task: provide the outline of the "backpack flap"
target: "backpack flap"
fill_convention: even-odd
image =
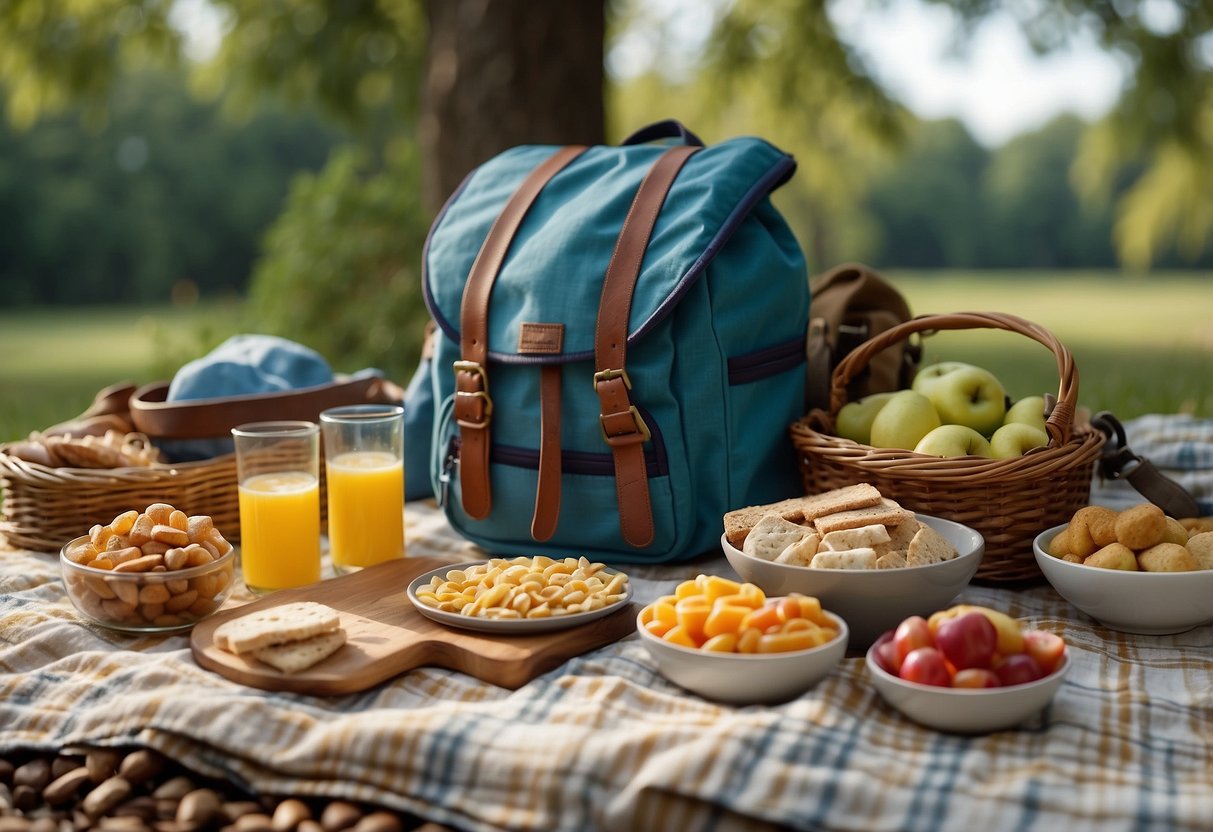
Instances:
[[[604,284],[626,219],[643,181],[667,147],[645,145],[578,149],[534,190],[526,182],[560,150],[542,145],[510,149],[473,172],[449,200],[432,227],[424,250],[424,298],[440,333],[435,363],[435,400],[446,403],[448,427],[436,426],[432,474],[468,450],[464,436],[483,424],[488,467],[507,457],[534,471],[565,471],[565,500],[540,499],[526,539],[518,534],[519,497],[492,471],[485,496],[449,498],[445,505],[453,524],[467,536],[498,551],[536,548],[532,541],[551,534],[557,512],[573,530],[597,510],[582,504],[580,482],[567,474],[596,473],[604,458],[610,475],[611,449],[607,428],[620,422],[605,411],[595,379],[596,345],[604,308],[619,313],[614,300],[604,306]],[[627,372],[633,381],[677,351],[666,328],[688,296],[707,290],[699,286],[714,260],[733,237],[762,239],[769,252],[753,254],[754,268],[798,275],[804,308],[808,305],[802,253],[766,197],[794,172],[795,161],[763,140],[745,137],[698,150],[676,171],[641,253],[634,285],[615,347],[626,352]],[[682,445],[685,415],[667,368],[654,370],[644,390],[631,390],[627,407],[656,432],[637,444],[643,455],[632,459],[651,476],[670,474],[670,439]],[[774,337],[764,321],[763,275],[737,275],[729,310],[740,321],[754,308],[753,326],[732,326],[730,356],[768,350]],[[669,540],[659,503],[683,500],[676,485],[668,496],[653,495],[656,540],[634,535],[631,545],[663,559],[681,554],[689,539]],[[477,259],[491,258],[498,252],[482,320],[467,317],[469,297],[485,293]],[[803,340],[805,309],[786,302],[785,341]],[[614,505],[614,541],[579,540],[584,550],[601,554],[625,550]],[[503,253],[492,239],[504,223],[514,227]],[[469,349],[469,322],[484,331],[484,341]],[[555,442],[557,457],[542,465],[538,457]],[[538,473],[527,499],[544,488],[545,477]],[[719,362],[705,358],[704,372],[711,376]],[[531,190],[524,209],[510,201]],[[546,504],[549,516],[540,518],[539,504]]]

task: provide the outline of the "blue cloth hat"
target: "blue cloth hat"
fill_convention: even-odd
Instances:
[[[284,338],[261,334],[240,334],[228,339],[206,355],[182,366],[171,380],[166,401],[180,401],[279,392],[326,384],[333,381],[333,373],[326,359],[314,350]],[[232,451],[234,445],[229,437],[203,440],[168,440],[158,443],[163,453],[175,462],[212,458]]]
[[[181,367],[170,383],[167,401],[177,401],[284,391],[330,383],[333,379],[333,373],[327,361],[317,352],[300,344],[277,336],[257,334],[243,334],[231,337],[208,354]]]

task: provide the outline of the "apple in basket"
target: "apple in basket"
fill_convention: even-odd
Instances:
[[[911,390],[897,391],[880,409],[871,424],[871,442],[875,447],[913,449],[925,435],[941,425],[940,417],[929,399],[921,393]]]
[[[917,453],[943,457],[968,456],[990,457],[994,455],[989,441],[974,429],[962,425],[946,424],[934,429],[925,435],[917,444],[913,450]]]
[[[1034,395],[1021,398],[1008,408],[1003,420],[1003,426],[1015,423],[1022,423],[1035,427],[1042,432],[1046,432],[1045,401],[1044,396]]]
[[[966,426],[988,437],[1002,424],[1006,411],[1006,393],[999,379],[986,369],[962,362],[949,361],[937,363],[924,368],[915,376],[911,389],[927,397],[935,408],[942,424],[954,424]]]

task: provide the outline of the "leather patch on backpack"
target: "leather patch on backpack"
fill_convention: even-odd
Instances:
[[[561,354],[563,346],[564,325],[559,323],[534,323],[522,322],[518,343],[518,352],[523,353],[550,354]]]

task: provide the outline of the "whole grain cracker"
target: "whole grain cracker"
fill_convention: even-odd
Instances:
[[[313,637],[281,644],[275,644],[260,648],[251,653],[255,658],[285,673],[296,673],[311,667],[335,653],[346,641],[346,632],[339,628],[336,630],[322,633]]]
[[[341,622],[338,613],[330,607],[316,602],[307,601],[283,604],[255,611],[232,619],[217,627],[213,635],[214,644],[220,649],[239,654],[248,653],[270,645],[304,640],[339,628]]]

